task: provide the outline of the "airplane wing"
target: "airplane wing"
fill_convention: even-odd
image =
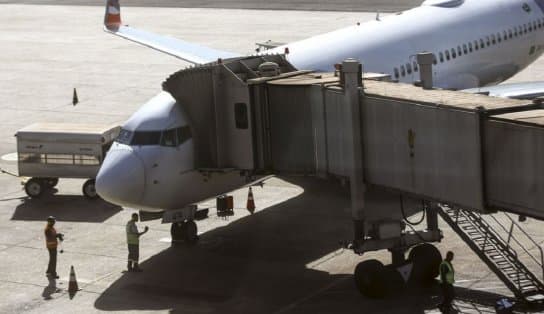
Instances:
[[[502,84],[486,87],[467,89],[462,91],[472,93],[483,94],[491,96],[506,98],[523,99],[532,99],[544,96],[544,81],[536,81],[534,82],[512,83],[506,84]]]
[[[120,11],[119,0],[107,0],[104,22],[104,29],[105,31],[121,37],[168,54],[188,62],[195,64],[203,64],[215,61],[219,58],[225,59],[240,56],[239,54],[217,50],[196,44],[180,40],[167,36],[163,36],[152,33],[127,26],[122,25]]]

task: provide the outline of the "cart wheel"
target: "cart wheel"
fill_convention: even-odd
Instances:
[[[99,196],[96,191],[95,186],[95,180],[93,179],[88,179],[84,184],[82,190],[84,196],[90,199],[97,199]]]
[[[32,198],[38,198],[43,194],[44,190],[44,185],[42,181],[42,180],[36,178],[32,178],[25,183],[25,191],[28,196]]]
[[[58,184],[59,180],[58,178],[45,178],[44,181],[48,188],[52,188],[56,186]]]

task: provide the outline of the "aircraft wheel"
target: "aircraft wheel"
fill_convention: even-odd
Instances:
[[[58,178],[46,178],[45,177],[44,182],[48,188],[52,188],[56,186],[58,184],[59,180]]]
[[[387,290],[385,282],[382,276],[385,271],[385,268],[382,263],[377,260],[370,260],[361,262],[357,265],[354,274],[355,283],[360,293],[371,298],[378,298],[383,297],[387,294]]]
[[[191,244],[193,244],[197,242],[198,238],[197,232],[198,232],[197,226],[195,222],[193,220],[189,220],[189,221],[183,223],[182,227],[183,239],[186,243]]]
[[[93,179],[88,179],[84,184],[82,188],[82,193],[83,191],[84,196],[90,199],[95,199],[99,198],[99,196],[96,191],[95,186],[95,180]]]
[[[414,283],[429,284],[433,282],[434,278],[438,276],[439,272],[439,267],[442,260],[441,254],[436,247],[428,243],[424,243],[413,247],[409,254],[409,259],[413,264],[412,275],[411,273],[410,281]]]
[[[171,231],[172,245],[176,245],[175,244],[183,241],[183,228],[182,226],[184,223],[173,222],[171,226]]]
[[[38,198],[43,194],[44,190],[44,184],[42,180],[36,178],[32,178],[26,182],[24,187],[27,195],[32,198]]]

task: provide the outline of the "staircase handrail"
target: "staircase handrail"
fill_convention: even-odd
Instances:
[[[528,240],[533,243],[534,247],[538,249],[540,253],[540,261],[528,250],[512,235],[513,229],[507,230],[493,215],[489,215],[503,230],[509,234],[509,239],[512,239],[538,266],[540,266],[542,273],[542,280],[544,280],[544,251],[540,245],[510,216],[505,213],[504,214],[511,222],[511,226],[514,226],[525,235]],[[507,241],[507,245],[510,246],[510,241]]]

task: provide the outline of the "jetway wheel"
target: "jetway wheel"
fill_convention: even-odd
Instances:
[[[38,198],[43,194],[44,190],[44,182],[40,179],[36,178],[32,178],[26,182],[24,187],[27,195],[32,198]]]
[[[45,178],[44,181],[48,188],[52,188],[56,186],[58,184],[59,180],[59,178]]]
[[[409,254],[409,259],[413,264],[412,272],[409,280],[414,283],[425,284],[429,284],[433,282],[434,278],[438,276],[439,272],[439,268],[442,258],[440,251],[433,245],[426,243],[413,247]]]
[[[84,196],[90,199],[95,199],[99,198],[99,196],[96,191],[95,186],[95,180],[93,179],[88,179],[84,184],[82,188],[82,193],[83,191]]]
[[[387,272],[385,268],[382,263],[377,260],[368,260],[360,263],[356,266],[354,274],[355,283],[360,293],[368,297],[373,298],[377,298],[384,297],[387,293],[386,283],[383,279],[383,273]]]

